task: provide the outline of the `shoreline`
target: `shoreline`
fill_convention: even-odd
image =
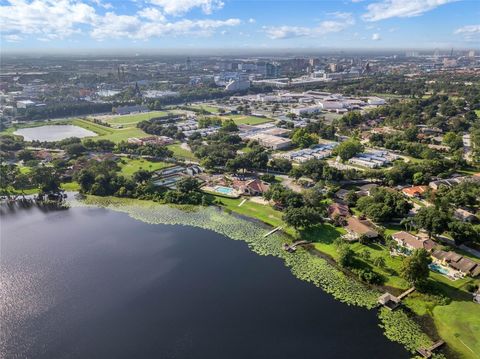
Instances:
[[[214,231],[234,240],[240,240],[246,242],[250,249],[260,255],[272,255],[283,260],[285,265],[297,279],[312,283],[337,300],[346,304],[362,307],[369,310],[378,308],[377,299],[382,293],[379,288],[374,288],[360,281],[351,274],[340,269],[332,257],[316,249],[303,249],[292,254],[285,251],[280,247],[284,240],[292,241],[293,237],[282,231],[264,239],[263,234],[272,226],[260,219],[233,212],[221,206],[200,207],[196,206],[178,206],[158,203],[144,200],[89,196],[82,200],[75,200],[74,206],[84,206],[101,207],[125,213],[134,219],[153,224],[164,224],[192,226]],[[389,340],[399,343],[409,352],[413,355],[418,347],[429,346],[434,340],[429,336],[436,332],[436,328],[425,329],[416,316],[402,309],[392,312],[381,308],[376,311],[380,326]],[[236,219],[225,222],[225,216]]]

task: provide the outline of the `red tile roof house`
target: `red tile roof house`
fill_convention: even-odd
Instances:
[[[401,231],[396,233],[392,234],[392,238],[397,244],[399,246],[405,249],[407,255],[417,249],[424,249],[430,252],[437,247],[437,244],[433,241],[427,238],[422,238],[418,236],[413,235],[410,233],[403,231]]]
[[[378,237],[379,233],[372,228],[370,222],[365,220],[361,220],[355,217],[347,217],[347,226],[344,226],[348,233],[343,238],[349,241],[355,241],[359,240],[362,235],[370,239]]]
[[[428,186],[414,186],[410,187],[402,189],[402,193],[408,197],[412,198],[415,197],[420,197],[428,190]]]
[[[350,214],[349,208],[347,205],[336,202],[335,202],[330,205],[329,205],[327,209],[328,215],[329,218],[333,220],[338,217],[348,217]]]
[[[252,179],[254,180],[244,181],[234,181],[233,187],[238,190],[244,195],[257,196],[261,195],[269,189],[269,184],[265,182],[258,179]]]

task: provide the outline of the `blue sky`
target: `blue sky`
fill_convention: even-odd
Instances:
[[[480,0],[339,0],[335,1],[311,0],[130,0],[0,0],[0,18],[2,49],[31,49],[146,48],[158,49],[165,48],[333,48],[480,48]]]

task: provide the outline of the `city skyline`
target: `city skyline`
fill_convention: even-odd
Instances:
[[[450,49],[479,49],[480,37],[480,6],[474,1],[433,0],[313,1],[256,1],[182,0],[144,0],[140,1],[74,0],[1,0],[0,5],[2,51],[50,50],[109,49],[144,49],[148,50],[189,49],[203,48],[232,50],[297,48],[302,49],[334,48],[355,49]]]

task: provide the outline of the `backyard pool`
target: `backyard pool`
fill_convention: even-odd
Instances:
[[[450,277],[450,271],[447,269],[437,264],[433,263],[429,265],[429,268],[433,271],[437,272]]]
[[[233,196],[234,194],[234,189],[229,187],[220,186],[216,186],[215,189],[216,192],[226,195]]]

